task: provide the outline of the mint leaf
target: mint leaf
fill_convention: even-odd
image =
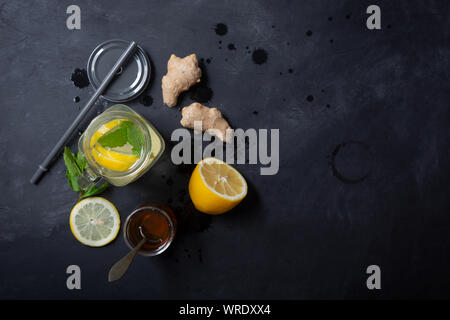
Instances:
[[[124,120],[126,121],[122,121],[120,124],[121,127],[123,127],[127,128],[131,126],[134,126],[134,123],[128,120]]]
[[[93,186],[87,189],[83,194],[81,198],[83,198],[82,199],[90,196],[97,195],[103,192],[108,186],[110,185],[106,182],[99,187]]]
[[[76,162],[80,170],[83,171],[88,168],[88,164],[84,156],[81,152],[79,152],[77,153]]]
[[[63,157],[66,167],[67,170],[69,174],[74,176],[78,176],[82,173],[77,163],[76,157],[75,156],[68,147],[65,147],[64,150]]]
[[[111,132],[108,132],[98,139],[98,141],[103,147],[107,147],[111,148],[123,146],[128,142],[132,147],[132,153],[140,157],[141,150],[144,143],[144,138],[140,130],[133,122],[129,121],[121,121],[119,128]]]
[[[99,138],[98,141],[103,147],[107,147],[111,148],[118,147],[125,145],[127,142],[127,129],[126,127],[121,125],[118,129],[106,133]]]
[[[80,191],[80,188],[78,184],[78,180],[75,176],[71,176],[67,170],[66,171],[66,177],[68,181],[70,188],[74,191]]]
[[[144,139],[142,134],[138,127],[134,124],[131,124],[133,125],[127,127],[127,135],[128,141],[133,148],[132,149],[133,154],[140,156],[141,150],[144,143]]]
[[[63,155],[64,162],[66,166],[66,177],[68,181],[70,188],[74,191],[79,191],[80,195],[79,199],[99,194],[105,190],[108,186],[108,183],[103,183],[100,187],[94,186],[90,187],[86,190],[82,190],[78,183],[78,178],[82,175],[83,171],[88,168],[88,164],[82,153],[78,152],[77,155],[73,154],[69,148],[65,146],[64,150]]]
[[[66,176],[70,186],[72,190],[76,191],[80,191],[80,188],[78,184],[78,178],[81,174],[82,171],[80,169],[77,164],[76,158],[75,156],[68,147],[64,148],[63,156],[64,162],[66,166]]]

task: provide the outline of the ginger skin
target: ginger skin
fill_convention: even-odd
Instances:
[[[183,58],[180,58],[172,54],[168,62],[167,69],[167,74],[162,79],[162,90],[164,103],[170,107],[176,106],[179,94],[189,89],[194,84],[200,82],[201,74],[202,76],[201,70],[198,66],[196,54],[192,54]]]
[[[210,132],[217,136],[220,139],[225,142],[231,142],[233,137],[233,131],[229,124],[223,117],[220,111],[216,108],[211,108],[202,105],[196,102],[195,102],[190,105],[183,108],[182,111],[182,118],[180,122],[182,126],[187,128],[194,129],[194,121],[202,121],[202,131],[211,130]]]

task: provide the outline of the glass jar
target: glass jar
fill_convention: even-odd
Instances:
[[[160,203],[146,203],[134,210],[127,218],[123,227],[124,239],[128,247],[132,250],[145,236],[147,240],[138,252],[140,255],[147,256],[154,256],[159,254],[166,250],[174,240],[177,227],[177,222],[174,212],[167,206]]]
[[[152,167],[161,156],[165,148],[165,144],[162,137],[159,133],[150,123],[128,106],[122,104],[118,104],[109,108],[93,119],[85,131],[81,136],[78,143],[78,149],[84,156],[88,163],[88,167],[78,181],[81,188],[85,190],[91,186],[99,182],[102,178],[115,186],[124,186],[134,181],[140,177]],[[126,126],[132,127],[132,132],[139,142],[139,148],[132,147],[128,142],[122,147],[111,145],[112,147],[104,147],[99,143],[104,135],[112,131],[119,130],[118,135],[123,132],[126,136]]]

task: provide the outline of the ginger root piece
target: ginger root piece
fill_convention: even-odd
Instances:
[[[194,129],[194,121],[202,121],[202,131],[205,131],[209,129],[213,129],[213,134],[223,141],[228,142],[232,141],[233,135],[233,129],[229,125],[227,121],[223,118],[221,112],[216,108],[211,108],[202,105],[196,102],[195,102],[190,105],[183,108],[182,111],[182,118],[180,122],[182,126],[187,128]]]
[[[164,103],[171,107],[176,105],[179,94],[189,89],[194,84],[200,82],[201,74],[201,70],[198,66],[196,54],[192,54],[183,58],[180,58],[172,54],[167,65],[167,74],[162,79],[162,90]]]

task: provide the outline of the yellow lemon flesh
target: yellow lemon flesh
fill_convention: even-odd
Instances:
[[[76,239],[85,245],[95,247],[103,246],[109,243],[115,239],[120,229],[120,217],[116,208],[112,203],[105,199],[100,197],[89,197],[77,203],[72,210],[69,218],[71,230]]]
[[[247,183],[241,174],[231,166],[224,162],[215,158],[206,158],[198,163],[191,176],[189,183],[189,193],[192,201],[197,210],[209,214],[221,214],[227,212],[233,208],[244,199],[247,193]]]
[[[119,126],[122,121],[126,121],[126,119],[116,119],[107,123],[99,128],[92,136],[90,142],[90,146],[92,150],[92,155],[97,163],[103,167],[111,170],[118,171],[126,171],[132,167],[133,165],[139,158],[138,156],[124,152],[124,153],[107,149],[98,144],[97,143],[101,136]]]

